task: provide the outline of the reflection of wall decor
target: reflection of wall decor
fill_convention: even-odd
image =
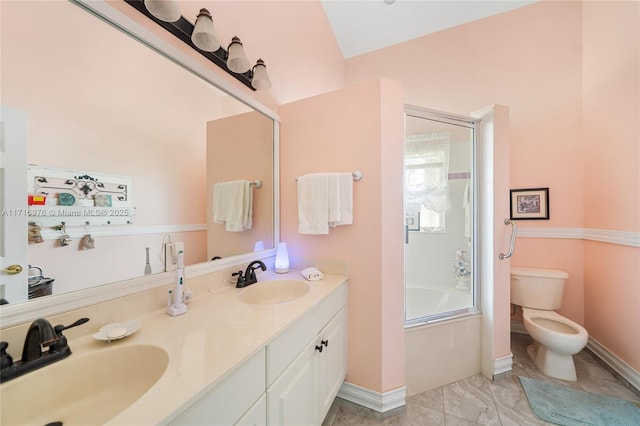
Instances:
[[[420,213],[417,211],[413,212],[406,212],[405,223],[409,231],[419,231],[420,229]]]
[[[550,216],[549,213],[549,188],[533,188],[531,189],[514,189],[510,190],[510,219],[539,219],[548,220]]]
[[[71,195],[75,200],[91,200],[90,205],[95,205],[94,201],[97,195],[109,195],[109,197],[122,202],[126,202],[129,197],[128,191],[131,185],[131,179],[126,177],[92,173],[93,177],[87,174],[69,177],[69,175],[78,172],[73,170],[53,169],[30,167],[28,170],[34,174],[32,182],[30,178],[30,186],[29,191],[33,194],[44,194],[53,199],[57,196],[59,205],[73,205],[76,203],[68,204]]]
[[[72,226],[87,225],[131,224],[135,211],[132,202],[132,178],[128,176],[123,176],[67,169],[52,168],[37,166],[28,166],[28,191],[32,198],[39,196],[46,196],[44,205],[30,202],[29,211],[30,216],[41,225],[56,225],[62,222]]]

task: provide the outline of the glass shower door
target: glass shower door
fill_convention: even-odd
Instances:
[[[475,285],[474,210],[475,121],[411,108],[406,110],[404,171],[405,183],[405,324],[410,325],[463,315],[475,310],[477,289]]]

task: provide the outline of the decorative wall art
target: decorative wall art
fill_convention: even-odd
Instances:
[[[530,189],[514,189],[510,190],[510,219],[515,220],[530,219],[549,220],[549,188],[532,188]]]

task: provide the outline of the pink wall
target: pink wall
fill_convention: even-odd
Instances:
[[[583,74],[584,178],[585,228],[640,232],[640,110],[640,2],[585,2],[583,6]],[[638,371],[640,370],[640,346],[638,342],[640,329],[640,248],[591,241],[584,244],[584,323],[591,336]]]
[[[385,80],[376,80],[281,106],[279,110],[281,117],[281,237],[288,245],[290,256],[312,256],[347,260],[350,264],[348,307],[349,356],[347,381],[382,393],[404,385],[403,281],[402,198],[402,157],[402,149],[389,149],[403,145],[403,98],[401,85]],[[364,174],[362,180],[354,183],[354,225],[332,228],[328,235],[304,235],[298,233],[296,176],[309,173],[348,171],[359,170]]]
[[[634,2],[542,2],[347,60],[347,83],[382,76],[404,82],[406,102],[463,114],[496,101],[510,108],[510,188],[550,187],[551,220],[520,222],[521,227],[590,228],[638,232],[640,225],[639,116],[638,3]],[[638,335],[640,290],[637,285],[639,256],[637,247],[590,242],[579,239],[543,239],[519,238],[512,264],[564,269],[571,275],[560,312],[581,323],[612,352],[637,368],[640,362],[640,349],[629,336]],[[627,262],[624,266],[612,256],[613,251]]]
[[[273,211],[273,161],[274,156],[273,141],[273,120],[258,112],[250,112],[207,122],[207,196],[207,259],[217,256],[226,257],[253,251],[256,241],[263,241],[265,250],[274,248],[273,235],[274,216]],[[252,186],[252,228],[239,232],[230,232],[225,230],[225,225],[213,223],[213,184],[234,180],[261,180],[262,187]]]

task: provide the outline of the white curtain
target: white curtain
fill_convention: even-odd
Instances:
[[[444,217],[447,204],[447,184],[449,161],[449,151],[450,137],[448,132],[413,135],[406,137],[405,150],[405,192],[406,212],[415,214],[419,212],[421,228],[440,228],[444,226]]]

